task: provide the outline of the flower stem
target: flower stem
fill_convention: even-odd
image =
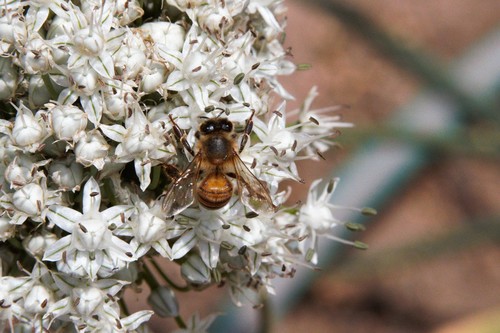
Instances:
[[[47,74],[43,74],[42,77],[42,79],[47,89],[50,94],[52,99],[57,100],[59,94],[58,94],[56,90],[55,90],[49,75]]]
[[[174,289],[178,291],[185,292],[189,291],[191,288],[188,286],[180,286],[178,285],[174,282],[164,273],[162,269],[154,259],[153,257],[149,257],[150,261],[162,278]]]
[[[131,314],[130,313],[126,304],[126,303],[123,298],[120,298],[119,301],[118,301],[122,312],[127,316]]]
[[[175,320],[178,326],[178,327],[183,329],[187,328],[187,327],[184,321],[180,315],[177,316],[173,318],[175,319]]]
[[[150,288],[152,291],[160,286],[156,279],[149,268],[148,267],[145,262],[144,262],[142,266],[143,270],[143,275],[146,282]]]

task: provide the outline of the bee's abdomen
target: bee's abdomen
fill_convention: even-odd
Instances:
[[[215,172],[207,175],[201,182],[198,187],[197,192],[197,198],[199,203],[205,207],[209,209],[218,209],[226,205],[229,201],[232,195],[233,187],[231,183],[227,177],[223,174],[219,172]]]

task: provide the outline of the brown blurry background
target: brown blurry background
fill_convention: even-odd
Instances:
[[[418,173],[387,206],[377,208],[380,214],[367,225],[367,232],[355,235],[370,246],[368,251],[348,251],[341,263],[325,269],[298,305],[274,326],[273,332],[378,332],[382,333],[425,332],[445,333],[472,332],[500,332],[500,253],[498,227],[489,230],[489,224],[500,221],[500,152],[462,151],[452,148],[440,150],[435,159]],[[349,156],[349,151],[355,150],[358,134],[378,136],[377,127],[412,99],[425,83],[374,49],[370,43],[344,25],[335,17],[304,1],[289,1],[289,21],[286,41],[292,46],[295,62],[313,64],[310,70],[297,73],[294,81],[286,85],[300,102],[312,85],[318,85],[320,94],[314,106],[322,107],[334,104],[347,104],[351,109],[342,112],[344,119],[357,124],[355,129],[345,129],[338,140],[344,147],[329,154],[324,165],[326,174]],[[371,19],[405,46],[433,55],[442,65],[447,65],[488,33],[500,26],[500,1],[448,0],[402,1],[394,0],[350,0],[345,2]],[[473,122],[467,133],[494,131],[497,145],[500,141],[498,123],[494,126],[480,119]],[[303,177],[309,182],[318,175],[308,175],[304,167]],[[498,107],[491,112],[500,113]]]
[[[469,332],[500,332],[500,253],[498,227],[490,228],[500,215],[500,155],[498,151],[470,149],[463,151],[452,144],[436,151],[433,161],[419,171],[388,205],[376,208],[380,213],[367,224],[367,232],[355,235],[370,246],[368,251],[348,250],[339,262],[323,268],[302,299],[282,318],[273,323],[271,332],[351,332],[396,333],[419,332],[450,333]],[[302,175],[307,184],[295,186],[293,200],[305,199],[307,187],[320,171],[326,176],[334,172],[362,140],[380,135],[378,128],[422,89],[424,82],[377,51],[359,34],[349,29],[334,16],[314,6],[309,1],[287,0],[289,10],[286,46],[291,46],[295,64],[312,64],[312,69],[297,72],[285,85],[297,100],[288,104],[288,110],[298,107],[313,85],[317,85],[320,94],[314,104],[318,108],[340,104],[350,106],[341,112],[345,120],[356,124],[356,128],[344,130],[338,141],[343,147],[326,155],[327,160],[314,165],[315,174],[307,174],[307,167],[303,167]],[[431,55],[445,66],[496,27],[500,26],[500,0],[432,0],[410,1],[386,0],[352,0],[345,2],[365,15],[404,45]],[[215,305],[226,292],[211,287],[204,292],[180,295],[181,312],[185,318],[198,309],[202,317],[213,311]],[[467,128],[466,133],[497,133],[499,126],[476,118]],[[151,321],[154,332],[162,332],[175,326],[173,320],[156,319]],[[489,331],[480,329],[492,326]]]

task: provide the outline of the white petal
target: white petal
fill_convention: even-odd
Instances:
[[[122,289],[124,285],[128,284],[129,283],[125,281],[121,281],[113,279],[100,279],[93,284],[107,294],[114,296],[115,295]]]
[[[101,200],[101,196],[100,189],[98,184],[92,176],[87,182],[84,187],[83,191],[83,195],[82,210],[84,214],[91,212],[98,212],[100,206]]]
[[[102,116],[103,107],[103,103],[102,99],[99,94],[93,94],[89,97],[85,96],[80,96],[80,101],[82,106],[84,110],[87,114],[90,121],[97,127],[98,127],[100,120]]]
[[[68,207],[62,206],[54,205],[49,207],[47,214],[48,219],[62,229],[70,233],[73,231],[74,224],[81,220],[83,215],[79,212]]]
[[[115,124],[116,125],[100,125],[100,128],[104,135],[114,141],[118,142],[122,142],[123,138],[127,131],[126,130],[123,126]]]
[[[112,57],[107,52],[103,52],[100,56],[91,58],[89,62],[92,67],[97,73],[103,77],[110,78],[110,79],[114,77],[114,63]]]
[[[110,246],[108,250],[109,254],[112,258],[117,258],[126,261],[132,261],[136,259],[133,256],[133,248],[131,245],[117,237],[113,236],[111,240],[112,240],[112,244],[110,244]]]
[[[134,163],[135,167],[136,174],[140,181],[140,187],[142,191],[145,191],[146,189],[149,185],[151,181],[150,177],[151,171],[151,163],[149,160],[141,159],[135,159]]]
[[[47,261],[58,261],[62,260],[63,251],[64,252],[69,250],[71,245],[71,234],[60,239],[54,243],[48,246],[45,252],[42,260]]]
[[[114,206],[107,209],[101,212],[103,220],[107,221],[108,225],[115,224],[116,226],[120,226],[131,216],[134,211],[134,206],[124,205],[117,205],[119,206]]]
[[[168,62],[169,62],[179,69],[182,68],[182,61],[183,57],[181,53],[181,52],[169,49],[163,44],[159,44],[156,49],[158,50],[158,55],[162,58]]]
[[[66,297],[49,306],[46,313],[43,318],[46,319],[49,317],[53,317],[56,318],[68,313],[71,311],[71,305],[70,298]]]
[[[78,95],[72,90],[68,88],[66,88],[59,94],[57,102],[58,102],[58,104],[68,105],[72,105],[78,98]]]
[[[160,255],[169,259],[172,260],[172,249],[168,243],[166,239],[162,239],[158,241],[151,244],[152,246]]]
[[[173,260],[181,258],[185,255],[195,246],[197,242],[197,238],[195,233],[194,230],[190,230],[188,231],[187,231],[176,241],[172,247],[172,258]]]
[[[200,250],[200,255],[202,259],[206,266],[210,268],[215,268],[217,265],[219,258],[219,254],[220,246],[219,244],[206,241],[201,241],[203,242],[199,242],[198,246]]]
[[[129,316],[122,319],[121,318],[121,322],[127,329],[128,330],[134,330],[138,328],[141,324],[149,320],[150,318],[154,313],[153,311],[145,310],[141,311],[139,311]]]

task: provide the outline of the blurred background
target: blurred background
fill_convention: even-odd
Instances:
[[[317,85],[320,93],[314,106],[323,107],[335,104],[349,105],[342,112],[344,119],[355,124],[355,128],[344,130],[338,141],[343,147],[331,152],[323,163],[325,174],[348,176],[343,168],[356,152],[370,150],[370,145],[381,140],[407,144],[411,153],[409,170],[400,170],[405,176],[395,174],[390,190],[382,187],[374,193],[373,204],[380,214],[366,223],[367,231],[353,236],[369,245],[369,251],[352,250],[340,251],[306,289],[300,299],[273,327],[273,332],[378,332],[382,333],[425,332],[445,333],[474,332],[500,332],[500,94],[500,56],[492,59],[497,70],[494,85],[480,92],[454,79],[452,72],[461,58],[475,53],[481,41],[500,30],[500,1],[446,0],[402,1],[394,0],[367,0],[331,1],[288,1],[289,11],[287,41],[292,47],[296,63],[309,63],[313,68],[298,73],[287,86],[300,103],[311,85]],[[449,126],[443,126],[438,133],[412,135],[386,125],[400,119],[401,112],[423,112],[414,105],[421,93],[430,89],[440,92],[455,105]],[[481,68],[460,69],[464,76],[487,75]],[[375,156],[371,178],[383,173]],[[302,174],[307,183],[318,177],[304,169]],[[500,38],[492,48],[500,49]]]
[[[370,332],[374,333],[425,332],[442,333],[479,332],[500,332],[500,114],[499,106],[500,57],[490,56],[490,49],[500,49],[500,38],[483,41],[500,33],[500,0],[432,0],[410,1],[387,0],[313,1],[286,0],[289,9],[286,45],[291,47],[294,63],[312,65],[310,69],[297,72],[292,78],[285,78],[285,86],[297,99],[287,104],[289,110],[299,107],[312,86],[316,85],[320,93],[313,106],[319,108],[335,105],[346,105],[340,111],[344,120],[356,124],[353,129],[345,129],[337,141],[341,145],[325,156],[327,160],[314,164],[314,174],[308,173],[308,165],[300,165],[306,185],[295,185],[292,201],[304,200],[311,181],[319,177],[340,176],[342,185],[332,198],[351,203],[341,192],[366,194],[358,205],[375,207],[379,214],[366,220],[366,231],[351,235],[369,245],[369,251],[356,250],[346,246],[326,248],[328,261],[321,263],[322,270],[298,281],[286,305],[264,315],[268,332]],[[198,309],[202,318],[216,308],[226,312],[220,290],[210,288],[202,293],[179,294],[182,314],[186,317]],[[242,329],[225,322],[216,325],[214,332],[259,332],[260,323],[255,322]],[[155,319],[151,324],[155,332],[164,332],[167,327],[176,327],[172,320]],[[363,161],[364,177],[355,173],[357,161]],[[391,146],[398,150],[396,162]],[[243,312],[259,312],[248,307]],[[464,56],[474,60],[464,62]]]

